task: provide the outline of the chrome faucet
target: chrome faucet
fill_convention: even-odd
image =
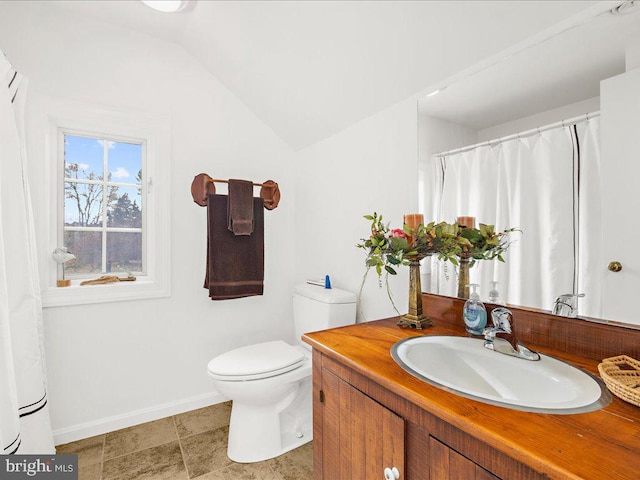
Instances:
[[[513,324],[513,316],[512,312],[505,308],[500,307],[493,310],[491,316],[493,327],[484,329],[485,342],[484,346],[489,349],[505,354],[532,361],[539,360],[540,358],[539,354],[529,349],[519,342],[515,334]]]
[[[576,318],[578,313],[577,303],[577,299],[585,296],[584,292],[583,294],[565,294],[561,295],[555,300],[554,307],[552,313],[555,315],[571,318]]]

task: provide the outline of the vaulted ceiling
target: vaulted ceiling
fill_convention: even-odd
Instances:
[[[376,112],[404,99],[463,80],[488,66],[497,64],[516,51],[526,50],[584,22],[598,13],[608,10],[621,2],[566,1],[192,1],[187,9],[175,14],[155,12],[137,1],[55,1],[50,3],[76,16],[88,15],[179,44],[198,60],[295,150],[319,141]],[[478,105],[468,123],[477,128],[488,114]],[[449,101],[458,105],[455,120],[463,122],[471,114],[455,98]],[[452,108],[441,102],[434,107],[444,119]],[[529,61],[510,74],[530,79],[530,74],[522,70]],[[502,113],[514,101],[511,97],[501,108]],[[546,64],[543,58],[538,69]]]

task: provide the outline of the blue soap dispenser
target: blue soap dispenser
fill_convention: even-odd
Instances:
[[[482,335],[487,323],[487,318],[486,309],[482,302],[481,302],[479,294],[476,292],[477,284],[470,284],[469,286],[471,290],[470,297],[465,303],[463,310],[463,317],[467,332],[468,332],[474,335]]]

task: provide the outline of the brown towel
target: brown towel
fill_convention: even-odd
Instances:
[[[254,222],[254,231],[252,235],[242,236],[236,236],[227,228],[228,224],[227,217],[228,199],[226,195],[209,194],[207,198],[208,230],[207,267],[204,287],[209,289],[209,295],[212,300],[218,300],[238,298],[263,294],[264,264],[264,215],[263,200],[259,198],[253,198]]]
[[[251,235],[254,229],[254,212],[253,183],[250,181],[230,179],[228,186],[228,229],[234,233],[234,235],[239,236]]]

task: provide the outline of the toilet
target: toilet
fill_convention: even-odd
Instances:
[[[213,378],[216,389],[233,402],[230,422],[227,454],[231,460],[241,463],[259,462],[279,456],[312,440],[312,380],[311,347],[301,341],[301,334],[352,324],[356,321],[356,297],[353,293],[334,288],[329,289],[311,284],[303,284],[295,287],[293,298],[293,308],[296,344],[292,345],[280,340],[261,343],[235,349],[215,357],[208,363],[208,374]]]

